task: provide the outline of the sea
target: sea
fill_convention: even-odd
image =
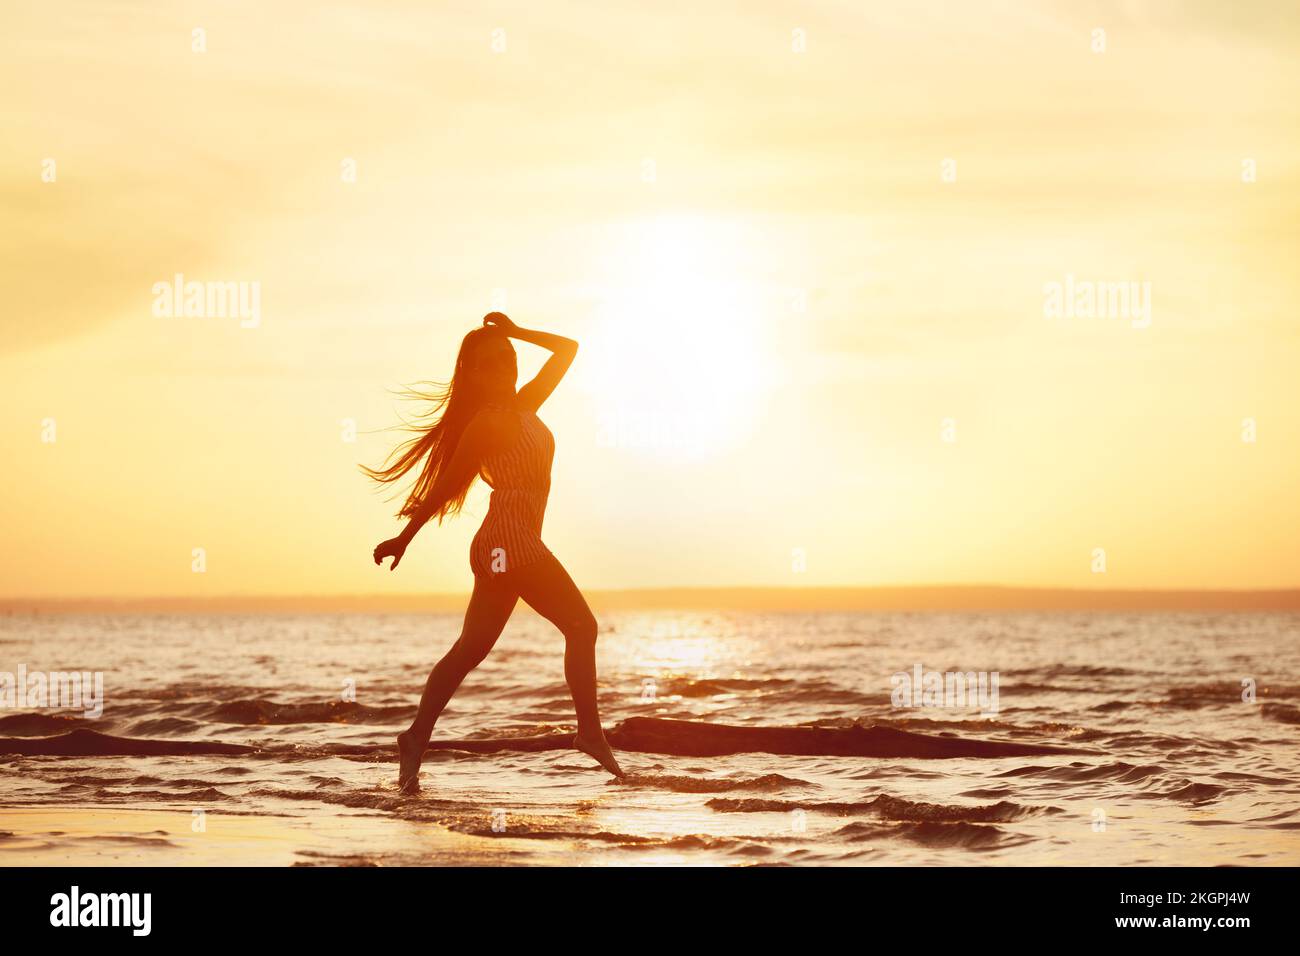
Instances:
[[[1300,615],[1277,613],[844,613],[630,610],[601,614],[597,651],[602,719],[627,776],[617,780],[567,744],[576,724],[563,673],[563,635],[521,605],[487,660],[470,674],[437,724],[417,795],[399,793],[394,736],[410,723],[428,669],[459,635],[460,614],[182,615],[9,614],[0,618],[0,864],[205,865],[916,866],[1300,865]],[[85,674],[83,698],[32,695],[42,675]]]

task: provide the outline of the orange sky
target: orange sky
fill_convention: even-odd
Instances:
[[[458,339],[490,309],[582,341],[574,370],[541,412],[558,442],[545,538],[582,586],[1002,584],[1063,587],[1236,588],[1300,586],[1300,406],[1297,396],[1298,22],[1271,4],[998,3],[649,5],[618,3],[329,4],[128,4],[8,2],[0,9],[4,316],[0,450],[7,467],[0,597],[465,591],[468,544],[487,503],[480,488],[462,519],[423,531],[396,574],[374,568],[369,550],[399,526],[354,466],[383,459],[399,407],[385,389],[448,375]],[[154,287],[178,274],[202,282],[258,283],[259,319],[156,316]],[[1074,281],[1150,283],[1150,322],[1046,314],[1047,287]],[[192,548],[206,550],[206,572],[192,572]],[[543,357],[520,344],[524,374]]]

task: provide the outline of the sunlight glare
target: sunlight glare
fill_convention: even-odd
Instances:
[[[636,222],[619,229],[604,262],[590,344],[589,386],[596,394],[600,412],[601,445],[693,457],[714,453],[743,438],[755,421],[755,405],[762,396],[766,379],[762,282],[741,227],[701,217],[666,216]]]

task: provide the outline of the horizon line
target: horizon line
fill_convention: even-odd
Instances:
[[[906,611],[1013,610],[1176,611],[1300,611],[1300,588],[1235,589],[1221,588],[1082,588],[955,584],[949,585],[827,586],[793,586],[737,585],[591,589],[584,593],[595,610],[666,609],[693,610]],[[75,597],[0,597],[0,613],[150,613],[173,612],[242,613],[310,613],[463,611],[470,592],[445,592],[321,594],[267,594],[91,596]]]

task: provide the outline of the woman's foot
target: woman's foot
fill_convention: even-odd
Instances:
[[[419,792],[419,775],[424,748],[416,741],[409,730],[398,734],[397,739],[399,754],[399,789],[404,793],[412,794]]]
[[[575,734],[573,745],[576,749],[596,759],[602,767],[615,776],[620,778],[625,776],[605,738],[603,732],[597,740],[579,734]]]

